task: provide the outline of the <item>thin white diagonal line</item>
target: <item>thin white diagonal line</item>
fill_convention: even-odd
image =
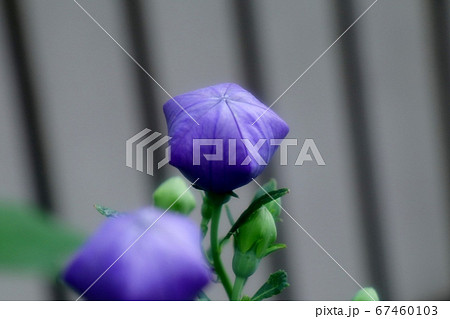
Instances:
[[[180,105],[180,103],[179,102],[175,100],[173,96],[152,76],[151,76],[149,72],[144,69],[141,65],[131,54],[127,52],[121,44],[116,40],[114,38],[88,11],[75,0],[74,1],[87,16],[104,32],[108,35],[123,52],[152,80],[185,112],[197,125],[201,125]]]
[[[200,179],[198,178],[192,183],[191,183],[189,187],[179,195],[175,201],[173,201],[171,205],[153,222],[150,226],[146,228],[144,232],[138,237],[133,242],[112,264],[90,285],[75,301],[79,301],[108,271],[139,241],[164,215],[189,189]]]
[[[337,264],[344,273],[355,283],[374,301],[376,301],[375,300],[358,281],[345,270],[344,267],[339,264],[336,260],[318,241],[299,223],[277,202],[257,181],[253,178],[253,180],[275,203],[292,219],[309,238],[331,259],[333,260],[335,264]]]
[[[329,46],[327,47],[325,51],[316,58],[300,76],[281,94],[256,120],[251,124],[253,125],[270,109],[300,80],[325,54],[348,32],[378,1],[379,0],[375,0],[353,23]]]

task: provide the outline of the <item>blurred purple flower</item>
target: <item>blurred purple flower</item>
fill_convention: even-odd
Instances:
[[[178,214],[168,212],[160,219],[104,274],[100,280],[87,291],[84,297],[89,300],[193,300],[199,291],[210,282],[212,274],[211,270],[204,257],[201,246],[201,235],[199,227],[186,217]],[[81,249],[71,262],[64,274],[65,281],[81,294],[158,218],[164,212],[156,208],[148,207],[131,213],[125,213],[113,218],[108,218],[103,224]]]
[[[171,99],[165,103],[164,108],[170,139],[171,151],[171,164],[176,167],[192,182],[199,178],[196,184],[199,188],[216,193],[227,193],[250,182],[254,178],[261,174],[266,165],[257,162],[241,139],[245,139],[254,146],[263,138],[264,144],[256,151],[267,164],[279,146],[270,144],[270,139],[282,140],[287,134],[290,128],[281,118],[247,91],[238,85],[231,83],[224,83],[183,94],[174,98],[180,105],[179,105]],[[223,144],[223,160],[207,160],[203,154],[216,154],[216,145],[201,146],[200,151],[200,164],[194,164],[194,139],[221,139]],[[248,156],[252,161],[242,164]],[[236,159],[230,161],[230,155]],[[236,143],[234,149],[233,139]],[[181,109],[180,104],[185,110]]]

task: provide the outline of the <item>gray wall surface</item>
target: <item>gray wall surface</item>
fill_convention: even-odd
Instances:
[[[364,286],[376,285],[370,264],[378,256],[370,256],[371,236],[363,226],[367,217],[361,205],[357,149],[354,144],[353,118],[348,110],[349,98],[362,93],[347,86],[351,81],[345,65],[358,62],[363,84],[367,125],[362,128],[368,134],[377,206],[378,233],[384,253],[380,262],[387,269],[385,286],[391,299],[419,299],[448,298],[450,290],[449,194],[446,171],[448,166],[442,134],[445,130],[439,109],[429,3],[425,0],[380,0],[272,107],[290,126],[289,138],[299,138],[297,151],[290,152],[287,166],[271,165],[270,174],[276,176],[280,187],[288,187],[292,192],[283,199],[283,207],[352,276]],[[136,76],[142,70],[72,1],[40,0],[19,0],[24,31],[39,102],[39,114],[57,219],[88,233],[93,232],[103,219],[91,206],[97,202],[122,211],[151,203],[151,194],[158,180],[125,166],[125,141],[145,127],[140,110]],[[172,95],[223,82],[236,82],[246,87],[251,85],[239,37],[242,31],[236,21],[236,2],[225,0],[153,0],[141,1],[147,48],[147,71]],[[268,106],[343,33],[336,7],[345,7],[350,1],[313,0],[251,1],[254,22],[261,97]],[[258,288],[272,270],[287,268],[291,285],[279,298],[293,300],[349,300],[359,288],[352,279],[290,218],[284,213],[279,236],[289,246],[265,261],[249,284],[249,292]],[[34,201],[23,131],[16,106],[20,92],[16,87],[6,32],[0,34],[0,198]],[[81,4],[132,57],[138,55],[128,32],[124,1],[80,0]],[[51,299],[45,279],[1,273],[0,278],[0,300]],[[321,167],[310,161],[301,166],[293,165],[305,138],[313,138],[327,165]],[[152,107],[154,121],[165,133],[166,127],[161,105],[170,98],[145,74],[141,79],[155,94]],[[252,184],[237,191],[242,199],[231,206],[237,214],[245,208],[257,186]],[[372,4],[373,0],[353,0],[354,20]],[[347,50],[354,39],[359,62],[345,60]],[[220,287],[211,287],[208,292],[213,298],[226,298]],[[179,174],[175,169],[166,167],[165,176]],[[224,259],[231,258],[231,251],[225,251]],[[198,208],[193,218],[200,219]],[[2,31],[7,27],[0,21]],[[257,181],[265,182],[266,175]]]

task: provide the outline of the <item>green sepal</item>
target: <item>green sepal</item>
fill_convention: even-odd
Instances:
[[[228,194],[232,197],[234,197],[239,199],[238,193],[237,195],[236,193],[232,191]]]
[[[366,287],[364,288],[359,290],[355,295],[352,300],[353,301],[380,301],[379,297],[376,291],[373,287]]]
[[[100,214],[104,216],[109,218],[110,217],[116,217],[121,214],[121,213],[117,211],[107,207],[101,205],[95,204],[94,207]]]
[[[287,280],[287,274],[285,270],[279,270],[276,272],[271,274],[267,281],[255,294],[251,299],[253,301],[260,301],[271,297],[278,294],[290,285]]]
[[[251,301],[251,298],[249,296],[245,295],[241,298],[241,301]]]
[[[205,191],[203,190],[205,189],[201,188],[195,184],[192,184],[192,186],[195,190],[196,189],[200,191]]]
[[[253,201],[266,194],[277,189],[277,184],[276,180],[272,178],[266,183],[262,185],[262,187],[257,190],[253,199]],[[277,199],[268,203],[264,205],[266,206],[266,207],[272,215],[275,221],[277,222],[281,221],[280,217],[279,216],[281,212],[281,198]]]
[[[264,205],[289,193],[289,189],[284,188],[269,192],[258,198],[251,203],[247,209],[243,212],[227,234],[225,238],[228,238],[252,216],[252,214]]]
[[[230,224],[230,225],[234,225],[235,223],[234,219],[231,213],[229,206],[226,203],[225,205],[225,209],[228,220]]]
[[[263,256],[264,257],[265,257],[270,254],[278,250],[286,248],[286,244],[281,243],[278,243],[274,244],[268,248],[266,250]]]

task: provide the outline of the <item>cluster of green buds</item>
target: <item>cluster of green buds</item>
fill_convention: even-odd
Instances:
[[[241,215],[235,223],[227,207],[229,219],[232,226],[226,237],[220,241],[218,232],[221,209],[235,194],[231,193],[220,194],[205,192],[203,197],[201,229],[204,238],[209,230],[211,237],[211,248],[206,255],[224,287],[231,301],[232,300],[262,300],[279,293],[288,286],[286,272],[281,270],[271,275],[267,283],[262,286],[253,297],[242,295],[244,286],[248,278],[255,273],[262,258],[279,249],[284,248],[285,244],[276,244],[277,234],[276,222],[280,220],[280,197],[287,193],[288,189],[277,189],[275,180],[271,180],[262,187],[255,195],[249,206]],[[194,209],[196,205],[195,198],[182,177],[173,177],[161,184],[155,191],[153,195],[154,205],[160,209],[173,211],[188,216]],[[220,258],[221,249],[234,234],[234,254],[232,262],[232,267],[236,277],[233,285],[227,274]],[[101,212],[106,215],[114,215],[109,211],[103,208]]]

